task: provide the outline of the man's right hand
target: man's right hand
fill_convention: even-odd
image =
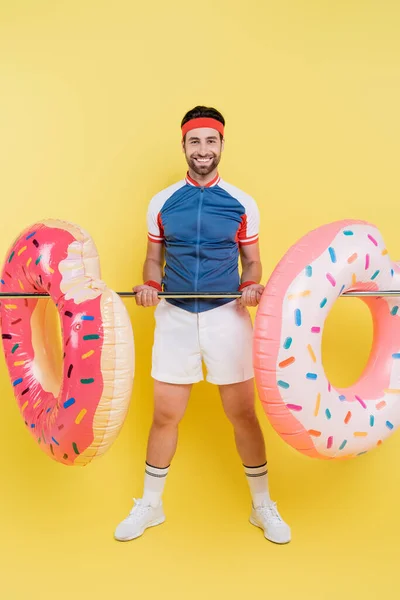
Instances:
[[[158,296],[158,290],[151,286],[147,285],[134,286],[133,290],[136,294],[135,298],[136,304],[140,306],[147,307],[156,306],[160,302],[160,298]]]

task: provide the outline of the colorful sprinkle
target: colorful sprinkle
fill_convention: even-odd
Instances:
[[[297,326],[301,326],[301,313],[300,309],[296,309],[295,312],[295,325]]]
[[[95,382],[94,378],[88,378],[86,379],[82,379],[80,380],[82,384],[90,384]]]
[[[328,380],[328,392],[331,392],[331,384]]]
[[[354,262],[358,257],[358,255],[359,254],[355,253],[351,255],[347,260],[348,263],[350,264]]]
[[[66,460],[68,459],[68,454],[65,453],[63,456],[63,459]]]
[[[354,432],[354,437],[365,437],[369,434],[366,432]]]
[[[52,441],[58,445],[60,445],[58,441],[53,437],[52,438],[51,437]]]
[[[284,368],[294,363],[295,361],[295,357],[291,357],[285,360],[280,363],[279,362],[279,367],[282,368]]]
[[[24,291],[25,291],[24,288],[24,287],[21,281],[18,279],[18,282],[21,290]]]
[[[16,310],[17,308],[17,306],[12,304],[6,304],[5,307],[6,309],[11,310]]]
[[[347,230],[343,232],[345,236],[350,236],[354,235],[353,231]]]
[[[40,398],[33,406],[34,409],[38,407],[36,406],[39,406],[42,401]]]
[[[344,401],[346,400],[346,396],[344,395],[340,395],[339,398],[340,401]]]
[[[13,385],[14,387],[18,385],[23,382],[23,379],[21,378],[16,379],[13,383]]]
[[[400,353],[394,353],[393,355],[392,353],[392,358],[396,359],[400,359]]]
[[[21,408],[21,412],[25,412],[24,411],[28,405],[29,403],[30,402],[26,401]]]
[[[345,447],[347,443],[347,439],[346,441],[345,439],[339,447],[339,450],[343,450]]]
[[[288,383],[284,381],[280,380],[278,380],[277,385],[280,387],[284,389],[288,389],[290,387]]]
[[[381,270],[378,270],[371,276],[371,280],[373,280],[379,275],[380,271]]]
[[[332,263],[336,263],[337,261],[336,254],[334,248],[330,247],[328,249]]]
[[[394,317],[398,312],[399,307],[398,306],[394,306],[391,311],[391,313]]]
[[[71,397],[72,398],[70,398],[64,402],[63,407],[66,409],[73,405],[75,403],[75,399]]]
[[[311,331],[313,333],[320,333],[320,327],[315,327],[317,326],[313,327],[312,326]]]
[[[305,290],[305,291],[294,294],[291,294],[288,296],[288,300],[291,300],[296,299],[302,297],[306,297],[310,295],[311,293],[311,291],[309,290]]]
[[[29,387],[25,389],[24,389],[21,394],[21,396],[25,395],[30,389]]]
[[[8,262],[10,263],[12,260],[15,254],[15,252],[13,251],[10,256]]]
[[[91,335],[87,335],[83,336],[83,340],[87,341],[88,340],[93,340],[98,339],[101,337],[97,334],[89,334]]]
[[[320,308],[323,308],[327,303],[327,298],[325,298],[321,301],[320,306]]]
[[[325,412],[326,416],[328,420],[331,419],[331,413],[329,409],[326,409]]]
[[[19,345],[20,344],[15,344],[12,349],[11,352],[12,354],[18,349]]]
[[[94,320],[94,316],[84,315],[81,318],[81,320],[86,321],[92,321]]]
[[[381,254],[383,255],[381,256],[384,256],[388,254],[388,250],[387,249],[383,249]]]
[[[314,416],[317,417],[319,413],[321,398],[321,393],[318,393],[317,396],[316,403],[314,411]]]
[[[11,325],[15,325],[21,322],[22,320],[22,318],[20,318],[11,322]]]
[[[366,409],[367,407],[366,403],[362,400],[359,396],[355,395],[355,399],[360,403],[362,407]]]
[[[308,277],[312,277],[312,266],[308,265],[310,266],[306,266],[305,271],[305,275]]]
[[[71,376],[71,375],[73,368],[73,364],[70,364],[69,369],[68,367],[67,377],[70,378]]]
[[[392,278],[394,275],[394,271],[395,270],[391,269],[391,274]]]
[[[386,406],[386,402],[385,401],[381,401],[376,405],[376,409],[379,410],[380,410]]]
[[[353,273],[352,276],[352,285],[355,286],[357,282],[357,279],[356,274]]]
[[[336,285],[336,281],[333,276],[329,273],[327,273],[326,276],[327,280],[330,282],[333,287],[337,286]]]
[[[303,407],[299,405],[291,404],[286,404],[287,408],[294,411],[301,411]]]
[[[332,447],[333,443],[333,436],[329,436],[327,442],[327,448],[330,449]]]
[[[54,454],[54,452],[52,444],[50,442],[50,449],[53,456]]]
[[[373,427],[374,425],[375,420],[374,415],[370,415],[370,426]]]
[[[20,256],[25,250],[26,252],[27,247],[28,246],[25,246],[21,248],[18,252],[18,256]]]
[[[394,426],[390,421],[386,421],[386,423],[385,423],[387,427],[391,430],[395,427]]]
[[[321,432],[316,430],[312,430],[312,429],[308,431],[309,434],[314,437],[319,437],[321,436]]]
[[[283,346],[285,350],[286,349],[289,349],[292,343],[292,339],[291,337],[287,337],[285,341]]]
[[[5,281],[2,279],[0,279],[0,283],[4,285],[5,285]]]
[[[347,424],[350,420],[352,416],[352,413],[349,411],[348,411],[344,420],[344,423]]]
[[[12,335],[10,334],[2,334],[2,339],[10,339],[8,340],[12,339]]]
[[[30,264],[31,264],[32,260],[32,258],[31,257],[30,257],[27,262],[26,265],[28,268]]]
[[[310,344],[308,344],[307,349],[314,363],[316,363],[316,357],[314,352]]]
[[[39,247],[39,244],[36,239],[32,241],[34,242],[33,243],[36,248]]]
[[[87,413],[87,409],[82,409],[78,415],[75,420],[75,424],[80,424],[80,423],[86,414]]]
[[[14,361],[14,366],[21,366],[25,364],[25,363],[29,361],[16,361],[15,363]]]
[[[79,455],[80,453],[78,449],[77,445],[74,441],[72,444],[73,449],[75,453],[75,454]]]
[[[318,376],[317,375],[316,373],[306,373],[306,378],[310,380],[316,380]]]
[[[378,246],[378,242],[369,234],[368,235],[368,239],[370,239],[375,246]]]
[[[73,313],[69,311],[65,311],[64,315],[65,313],[65,317],[66,316],[70,318],[73,316]]]
[[[396,389],[392,388],[394,389],[387,388],[389,389],[384,389],[384,392],[388,394],[400,394],[400,389]]]
[[[84,354],[83,354],[81,358],[84,360],[88,358],[94,354],[94,350],[92,350],[88,352]]]
[[[365,269],[366,271],[369,267],[370,261],[370,257],[368,253],[365,258]]]
[[[36,234],[36,232],[33,232],[29,234],[26,238],[26,240],[28,240]]]

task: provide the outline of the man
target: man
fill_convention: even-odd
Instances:
[[[115,538],[121,541],[137,538],[149,527],[165,522],[162,497],[168,471],[177,446],[178,426],[185,412],[193,384],[203,379],[202,359],[207,369],[207,381],[218,386],[224,410],[233,427],[236,447],[243,464],[252,497],[251,523],[263,529],[266,538],[277,543],[290,542],[290,529],[280,516],[276,506],[269,497],[267,463],[263,435],[254,409],[254,377],[252,363],[252,325],[247,306],[258,306],[264,287],[259,284],[262,272],[258,242],[259,214],[256,203],[252,198],[219,177],[218,168],[224,146],[224,119],[220,112],[212,108],[198,106],[187,113],[182,121],[182,148],[189,166],[186,178],[162,191],[151,200],[148,211],[148,246],[143,271],[144,285],[135,286],[137,304],[144,307],[157,306],[155,313],[156,324],[152,362],[152,376],[154,380],[154,417],[148,441],[143,498],[136,501],[128,517],[116,527]],[[240,300],[224,299],[159,299],[158,292],[163,289],[170,292],[243,291]],[[241,281],[238,267],[239,257],[242,265]]]

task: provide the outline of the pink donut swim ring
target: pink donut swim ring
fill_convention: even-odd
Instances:
[[[266,287],[255,318],[254,347],[255,378],[262,405],[273,427],[288,444],[308,456],[325,459],[348,458],[364,453],[378,445],[396,430],[400,422],[400,297],[363,297],[371,311],[374,325],[373,347],[368,363],[360,379],[348,389],[336,389],[326,378],[321,359],[321,345],[324,323],[328,314],[339,295],[348,290],[394,290],[400,288],[400,266],[391,261],[380,233],[376,227],[363,221],[347,220],[325,225],[309,233],[291,247],[276,267]]]
[[[49,293],[52,299],[5,299],[0,304],[0,326],[5,357],[16,399],[26,425],[42,449],[53,459],[66,465],[85,465],[108,449],[117,436],[126,416],[132,388],[134,365],[134,350],[133,335],[129,316],[120,298],[100,280],[99,258],[94,243],[88,234],[76,225],[56,220],[44,220],[25,230],[11,247],[1,274],[1,292]],[[57,376],[54,358],[54,343],[49,340],[45,325],[45,312],[49,302],[56,304],[61,324],[63,352],[62,377]]]

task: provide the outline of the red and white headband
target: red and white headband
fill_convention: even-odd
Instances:
[[[203,128],[211,128],[217,130],[223,137],[224,133],[224,125],[219,121],[215,119],[211,118],[196,118],[189,121],[183,125],[182,130],[182,138],[190,131],[194,129]]]

